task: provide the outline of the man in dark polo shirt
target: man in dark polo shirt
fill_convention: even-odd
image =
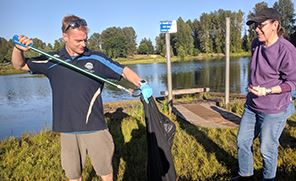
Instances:
[[[92,164],[97,174],[105,181],[113,180],[112,159],[114,151],[114,145],[112,137],[108,130],[104,119],[102,99],[101,94],[104,82],[96,81],[84,75],[57,63],[44,56],[29,59],[25,59],[23,52],[30,49],[16,44],[12,53],[12,64],[17,69],[47,76],[51,85],[53,97],[53,131],[60,132],[61,136],[61,161],[67,177],[71,180],[82,180],[81,174],[85,159],[86,153],[90,156]],[[83,69],[87,70],[104,78],[118,80],[124,77],[142,90],[142,94],[146,102],[148,102],[148,98],[152,96],[152,88],[134,72],[130,69],[119,64],[101,53],[87,49],[86,45],[88,30],[86,21],[79,17],[72,15],[63,17],[62,26],[63,39],[65,43],[65,47],[53,55]],[[19,35],[19,42],[25,45],[30,45],[32,40],[24,36]]]

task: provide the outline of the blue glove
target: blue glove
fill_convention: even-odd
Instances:
[[[151,87],[149,85],[145,80],[141,80],[140,83],[141,87],[140,85],[141,92],[146,103],[148,104],[149,102],[148,98],[152,96],[153,92]]]

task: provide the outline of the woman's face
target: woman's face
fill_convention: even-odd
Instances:
[[[261,23],[257,23],[253,24],[256,26],[254,28],[256,32],[258,38],[260,42],[265,42],[263,43],[270,42],[276,37],[277,37],[277,32],[278,22],[273,20],[267,20]]]

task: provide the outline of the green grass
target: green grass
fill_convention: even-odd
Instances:
[[[25,73],[22,71],[16,70],[12,65],[8,63],[9,64],[0,64],[0,75],[5,75],[14,74]]]
[[[225,129],[203,128],[194,126],[183,121],[173,115],[168,115],[172,121],[176,124],[177,129],[172,150],[176,170],[179,181],[202,180],[229,180],[232,176],[236,175],[237,170],[236,139],[237,129]],[[60,164],[60,150],[59,135],[45,130],[36,135],[26,134],[19,139],[13,138],[6,139],[0,142],[0,181],[13,180],[66,180]],[[108,125],[116,146],[113,162],[114,172],[114,180],[126,180],[130,181],[139,180],[146,180],[147,149],[145,124],[143,114],[144,114],[142,106],[138,103],[134,103],[123,111],[120,107],[116,110],[117,105],[113,110],[109,111],[105,114]],[[288,121],[280,140],[278,167],[277,177],[279,181],[295,180],[296,176],[296,115],[293,115]],[[255,159],[255,167],[256,181],[261,179],[262,166],[259,148],[259,142],[256,138],[254,147]],[[84,180],[99,180],[91,166],[89,158],[86,163],[83,175]],[[227,108],[239,114],[242,112],[243,100],[233,100]],[[190,101],[190,97],[186,97],[184,101]],[[163,105],[159,105],[160,110],[163,110]],[[208,94],[203,96],[209,98]]]
[[[157,55],[135,55],[125,58],[120,58],[114,59],[117,61],[123,64],[134,64],[157,63],[166,63],[166,58],[165,56]],[[196,60],[210,60],[214,58],[223,60],[225,59],[225,55],[222,53],[201,53],[196,56],[186,56],[183,58],[176,56],[171,56],[171,61],[174,62],[180,62]],[[231,53],[230,56],[233,57],[241,57],[250,56],[250,52],[241,52],[239,53]]]

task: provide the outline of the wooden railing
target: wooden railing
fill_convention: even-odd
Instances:
[[[178,95],[194,94],[199,93],[205,92],[209,92],[210,90],[210,88],[194,88],[190,89],[184,89],[172,90],[172,94],[173,96]],[[166,96],[168,95],[168,91],[161,91],[160,93],[161,95]]]

